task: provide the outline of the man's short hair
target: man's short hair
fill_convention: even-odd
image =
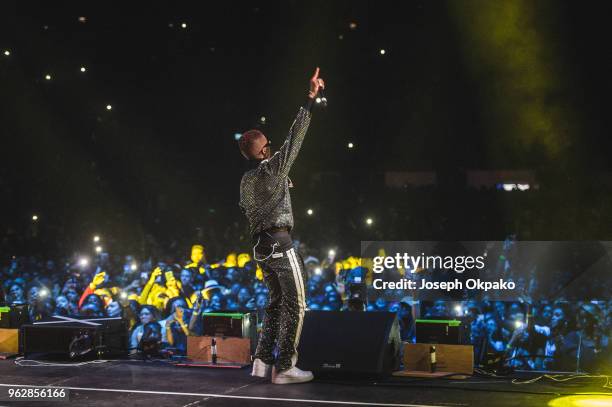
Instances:
[[[255,155],[260,151],[254,151],[254,141],[265,135],[262,132],[256,129],[245,131],[238,142],[240,150],[243,156],[248,160],[255,158]]]

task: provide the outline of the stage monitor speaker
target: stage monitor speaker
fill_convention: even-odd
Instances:
[[[9,329],[18,329],[23,325],[29,323],[29,319],[28,304],[23,304],[21,305],[14,305],[10,306],[0,307],[0,328]]]
[[[251,348],[255,348],[257,344],[257,315],[253,312],[245,313],[233,312],[235,313],[223,312],[202,313],[203,335],[208,336],[233,337],[238,338],[249,338]]]
[[[372,376],[380,377],[388,375],[399,368],[401,343],[399,325],[395,313],[388,312],[332,311],[307,311],[305,317],[298,352],[298,367],[305,370],[310,370],[320,375],[351,376]]]
[[[467,325],[458,320],[454,320],[416,319],[416,342],[419,343],[444,344],[451,344],[458,345],[465,344],[470,333],[466,332]]]
[[[21,348],[25,357],[33,357],[55,359],[87,359],[121,357],[127,355],[128,339],[128,329],[127,322],[121,318],[78,318],[55,316],[48,320],[39,321],[21,327]]]

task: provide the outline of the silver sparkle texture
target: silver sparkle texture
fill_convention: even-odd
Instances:
[[[286,139],[279,151],[268,160],[264,160],[255,168],[246,172],[242,178],[240,188],[240,205],[248,220],[251,237],[272,227],[287,227],[292,228],[294,223],[289,187],[289,180],[288,173],[299,152],[307,131],[311,117],[310,113],[301,107]]]

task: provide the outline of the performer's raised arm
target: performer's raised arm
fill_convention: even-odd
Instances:
[[[310,80],[309,90],[307,99],[303,107],[301,107],[289,131],[287,138],[277,153],[274,154],[269,160],[269,167],[276,173],[283,176],[287,176],[292,165],[298,154],[306,134],[310,121],[312,104],[320,89],[324,89],[324,82],[322,78],[319,78],[319,69],[318,66]]]

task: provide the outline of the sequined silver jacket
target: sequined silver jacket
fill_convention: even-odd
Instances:
[[[294,223],[289,189],[290,183],[288,175],[291,167],[297,156],[307,131],[312,114],[306,108],[301,107],[290,129],[286,140],[277,152],[268,159],[262,161],[254,168],[248,171],[243,175],[240,186],[240,207],[248,219],[251,236],[273,227],[287,227],[291,229]]]

